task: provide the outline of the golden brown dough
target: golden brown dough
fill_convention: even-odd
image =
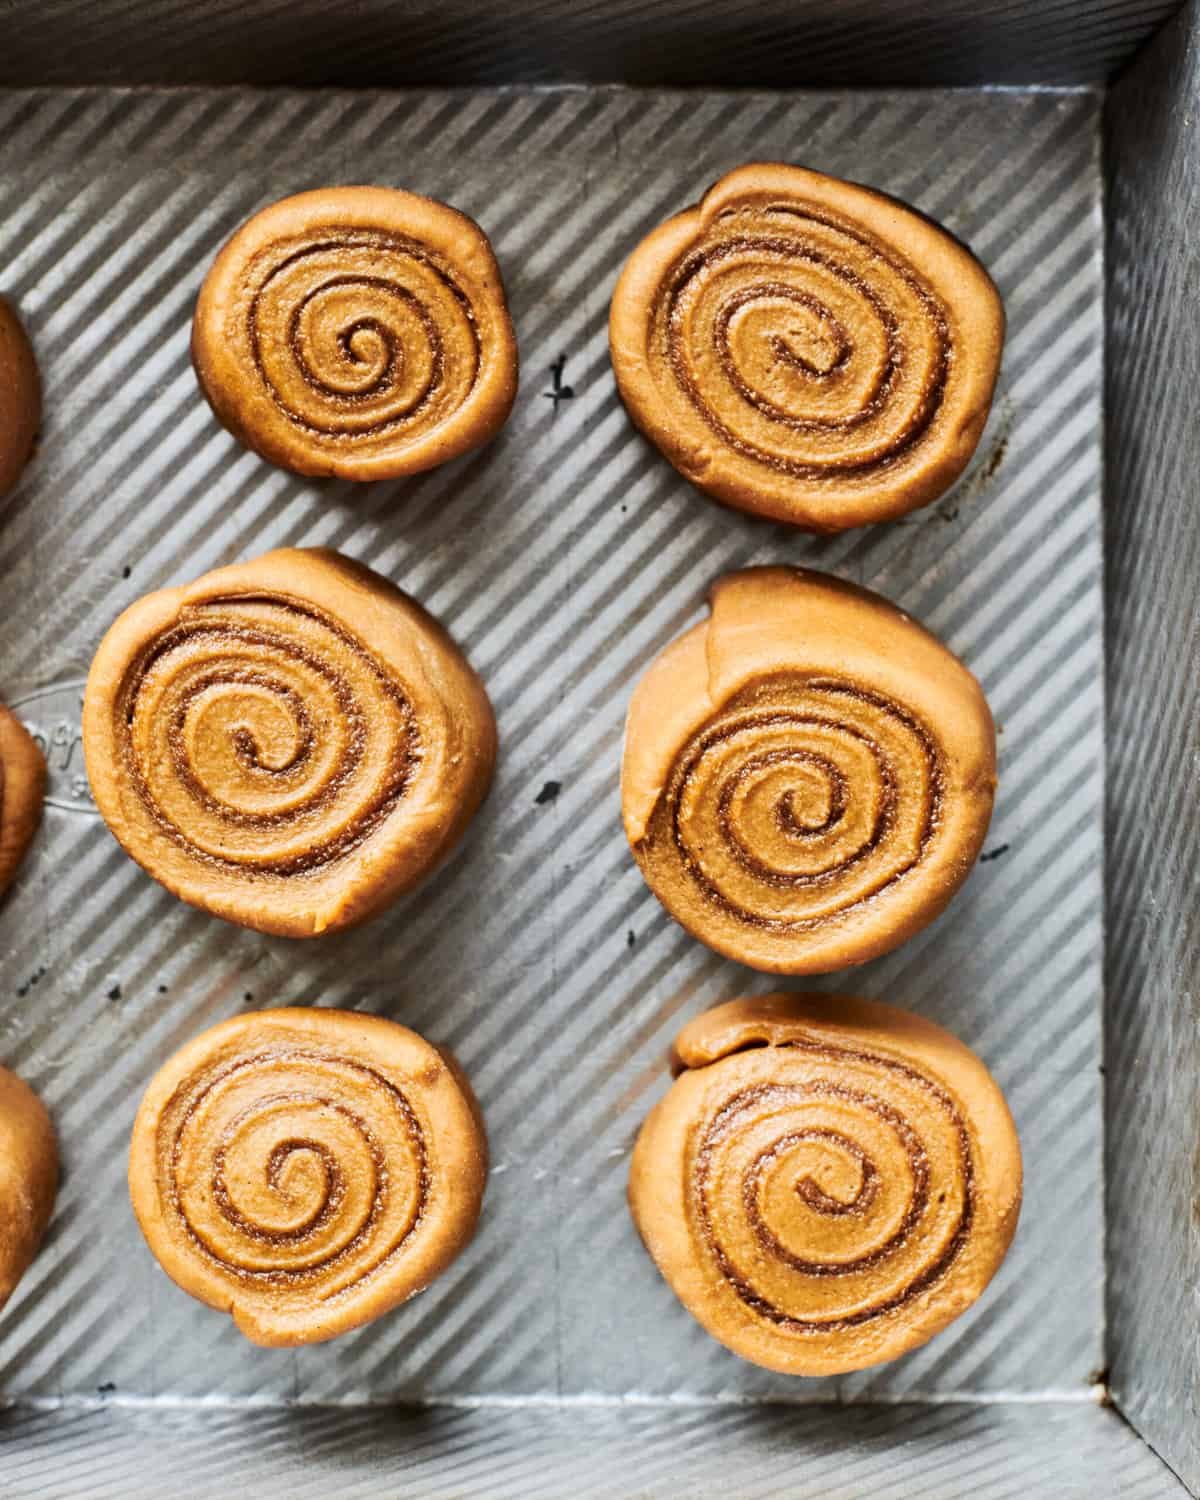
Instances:
[[[636,1142],[629,1183],[630,1208],[642,1238],[674,1292],[708,1332],[740,1356],[770,1369],[797,1375],[835,1375],[885,1362],[926,1342],[978,1299],[1001,1263],[1016,1229],[1023,1172],[1015,1128],[1002,1094],[978,1057],[945,1030],[904,1010],[851,997],[776,995],[721,1005],[687,1025],[676,1040],[673,1087],[649,1115]]]
[[[131,1142],[129,1180],[133,1206],[150,1247],[169,1277],[192,1296],[232,1315],[241,1332],[260,1345],[287,1346],[323,1341],[373,1320],[423,1289],[453,1261],[474,1234],[486,1181],[487,1147],[478,1105],[458,1065],[411,1030],[378,1017],[325,1009],[278,1009],[235,1018],[205,1031],[174,1055],[152,1079],[138,1111]]]
[[[83,741],[88,774],[98,808],[127,852],[174,894],[223,918],[266,932],[302,937],[346,927],[370,917],[433,870],[456,845],[489,788],[496,752],[495,720],[483,685],[440,624],[387,580],[331,551],[285,549],[208,574],[189,586],[161,591],[134,603],[108,631],[92,664],[84,700]]]
[[[963,472],[983,432],[998,371],[1004,332],[1003,306],[988,275],[967,249],[931,221],[893,199],[851,183],[786,165],[753,163],[718,180],[698,204],[655,229],[633,253],[618,282],[611,308],[610,345],[619,390],[633,420],[681,473],[725,504],[821,533],[895,518],[935,499]]]
[[[219,419],[239,440],[276,464],[304,474],[364,481],[396,477],[431,468],[489,441],[506,421],[517,389],[517,350],[499,269],[487,237],[471,219],[444,204],[407,192],[378,187],[343,187],[301,193],[261,210],[238,230],[218,255],[201,289],[193,323],[192,358],[202,388]]]
[[[32,453],[41,418],[41,389],[34,353],[24,329],[11,305],[0,297],[0,497],[15,485]]]
[[[59,1178],[57,1143],[51,1121],[39,1098],[21,1079],[7,1069],[0,1066],[0,1310],[4,1306],[35,1257],[52,1214]]]
[[[793,974],[826,972],[866,961],[897,946],[937,916],[970,873],[989,825],[995,788],[995,740],[991,716],[976,679],[936,638],[879,596],[813,571],[759,567],[721,578],[711,591],[712,615],[669,645],[639,682],[629,709],[622,774],[625,831],[646,880],[674,918],[713,949],[758,969]]]
[[[13,880],[41,821],[46,780],[46,763],[42,752],[16,716],[6,706],[0,705],[0,898],[6,892]]]

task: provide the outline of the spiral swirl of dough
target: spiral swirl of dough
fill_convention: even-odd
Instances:
[[[279,1286],[310,1285],[322,1301],[351,1290],[401,1252],[425,1209],[428,1192],[426,1149],[422,1130],[404,1092],[368,1066],[321,1052],[278,1047],[245,1054],[196,1086],[171,1146],[172,1175],[166,1189],[195,1248],[233,1278]]]
[[[723,1275],[741,1300],[763,1318],[797,1331],[846,1329],[902,1307],[948,1271],[968,1238],[974,1209],[973,1164],[965,1126],[955,1103],[936,1082],[904,1064],[863,1051],[796,1042],[774,1059],[771,1081],[736,1089],[716,1108],[700,1134],[693,1164],[695,1229],[704,1236]]]
[[[949,330],[944,309],[913,268],[865,239],[862,233],[811,208],[779,205],[764,211],[770,232],[753,234],[734,219],[722,224],[678,268],[664,292],[660,314],[672,372],[703,422],[732,448],[781,473],[810,479],[840,472],[858,474],[893,463],[926,434],[945,394],[949,365]]]
[[[1004,1102],[977,1059],[940,1029],[879,1004],[781,995],[719,1007],[684,1030],[677,1048],[684,1074],[646,1127],[647,1145],[638,1147],[633,1190],[634,1215],[687,1306],[732,1347],[779,1369],[851,1369],[920,1343],[982,1291],[1009,1243],[1019,1200],[1019,1152]],[[650,1169],[679,1181],[668,1195],[674,1219],[645,1190]],[[684,1258],[699,1282],[674,1278]]]
[[[490,705],[475,674],[437,623],[385,580],[333,553],[283,550],[142,600],[117,621],[96,655],[85,696],[84,747],[97,804],[117,837],[149,872],[185,899],[244,925],[292,936],[306,936],[364,920],[430,871],[456,842],[486,791],[495,754],[495,727]]]
[[[404,192],[375,188],[345,188],[299,195],[264,209],[239,230],[218,257],[202,289],[193,326],[193,357],[201,385],[221,420],[250,447],[296,471],[364,480],[397,476],[430,467],[489,439],[507,417],[516,389],[516,349],[499,273],[487,239],[475,223],[445,205]]]
[[[680,862],[732,921],[773,928],[811,930],[877,895],[917,865],[937,826],[941,789],[940,753],[931,732],[908,710],[847,680],[778,677],[759,684],[750,702],[736,703],[712,719],[679,752],[663,806]]]
[[[656,230],[632,256],[614,298],[610,339],[618,382],[633,417],[687,476],[725,502],[818,530],[836,530],[902,513],[937,497],[964,468],[983,429],[998,368],[1004,318],[994,287],[972,255],[929,221],[868,190],[793,167],[743,167],[720,181],[699,205]]]
[[[174,1278],[204,1300],[231,1307],[240,1327],[259,1343],[294,1343],[322,1339],[366,1321],[421,1289],[470,1235],[478,1210],[484,1147],[473,1104],[458,1069],[414,1033],[376,1018],[329,1011],[275,1011],[226,1023],[205,1034],[170,1062],[149,1090],[135,1129],[131,1174],[136,1206],[152,1247]],[[464,1175],[475,1185],[463,1198],[455,1196]]]
[[[281,246],[277,262],[265,275],[258,267],[253,293],[245,308],[246,333],[265,392],[296,426],[313,435],[353,437],[358,452],[387,441],[401,428],[409,440],[440,422],[466,402],[480,373],[480,348],[467,299],[450,272],[417,243],[398,236],[345,229],[336,238],[315,236],[309,244]]]
[[[191,858],[276,878],[324,867],[354,849],[394,811],[417,772],[422,754],[420,727],[401,687],[364,645],[317,610],[278,596],[216,599],[190,607],[140,658],[127,684],[119,737],[128,774],[158,825]]]

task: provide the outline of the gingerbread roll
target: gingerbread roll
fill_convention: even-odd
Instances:
[[[483,686],[448,635],[419,605],[370,570],[325,550],[282,550],[143,598],[118,618],[96,653],[85,692],[83,738],[87,769],[98,808],[127,852],[175,895],[224,918],[265,932],[304,937],[353,925],[373,915],[435,868],[457,843],[488,789],[496,751],[495,721]]]
[[[192,354],[199,382],[218,418],[240,441],[273,462],[298,473],[363,481],[397,477],[434,467],[490,440],[508,417],[517,388],[517,352],[499,269],[485,233],[468,217],[443,204],[411,193],[381,187],[345,187],[303,193],[266,207],[239,229],[219,253],[203,285],[193,319]]]
[[[33,451],[41,419],[41,386],[34,352],[24,329],[11,305],[0,297],[0,497],[15,486]]]
[[[812,571],[760,567],[724,577],[711,590],[712,614],[669,646],[640,681],[629,708],[622,774],[625,831],[646,880],[673,917],[711,948],[756,968],[781,973],[817,973],[863,962],[895,947],[938,915],[971,871],[988,828],[995,788],[995,730],[980,687],[965,667],[932,635],[879,596]]]
[[[969,251],[934,223],[895,200],[851,183],[781,164],[755,164],[732,171],[709,190],[700,203],[656,228],[633,253],[617,284],[611,308],[610,345],[618,387],[632,418],[681,473],[725,504],[819,532],[832,532],[901,515],[937,498],[962,474],[983,432],[998,372],[1004,329],[1003,305],[988,275]]]
[[[0,704],[0,898],[5,893],[13,881],[41,821],[47,773],[44,755],[21,723],[9,709]]]
[[[488,1152],[481,1118],[469,1085],[454,1060],[399,1024],[375,1017],[332,1010],[279,1009],[236,1018],[202,1033],[171,1058],[151,1081],[137,1114],[130,1148],[129,1183],[134,1209],[149,1246],[168,1275],[191,1296],[232,1315],[239,1329],[255,1344],[283,1346],[324,1341],[371,1321],[421,1291],[453,1261],[474,1234],[485,1184]]]
[[[648,1250],[677,1296],[710,1334],[742,1357],[770,1369],[798,1375],[833,1375],[885,1362],[924,1343],[973,1304],[996,1273],[1014,1234],[1021,1202],[1022,1170],[1017,1134],[1003,1096],[983,1064],[967,1047],[936,1025],[892,1006],[848,997],[779,995],[721,1005],[683,1028],[673,1058],[676,1082],[646,1120],[635,1145],[629,1185],[631,1212]]]
[[[0,1066],[0,1305],[2,1309],[37,1254],[52,1214],[59,1178],[58,1152],[55,1133],[47,1111],[33,1091],[21,1079],[7,1069]]]

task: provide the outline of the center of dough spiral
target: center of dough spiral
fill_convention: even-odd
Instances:
[[[120,740],[133,786],[159,826],[192,857],[267,878],[323,868],[357,848],[402,800],[420,762],[422,737],[404,692],[363,643],[315,610],[276,596],[232,598],[190,607],[142,656],[125,688]]]
[[[429,1191],[427,1155],[422,1129],[409,1102],[398,1088],[363,1063],[316,1052],[282,1048],[236,1058],[197,1084],[162,1156],[170,1178],[165,1191],[194,1245],[217,1267],[237,1280],[314,1287],[323,1300],[344,1292],[374,1273],[400,1251],[420,1221]]]
[[[726,211],[712,223],[702,243],[675,267],[656,309],[660,339],[672,376],[703,423],[731,448],[784,474],[806,479],[863,473],[896,461],[921,441],[933,422],[946,392],[952,345],[945,310],[917,270],[862,229],[801,205],[777,205]]]
[[[685,745],[677,755],[662,811],[680,863],[711,900],[737,920],[759,926],[785,928],[821,924],[877,894],[918,864],[936,832],[941,790],[939,755],[931,735],[910,711],[878,694],[841,680],[781,678],[768,682],[726,709]]]
[[[850,1328],[902,1307],[949,1271],[970,1234],[974,1210],[974,1173],[969,1136],[957,1104],[940,1084],[903,1063],[856,1050],[798,1042],[777,1048],[775,1077],[742,1088],[720,1101],[698,1132],[690,1177],[690,1210],[719,1274],[745,1305],[771,1322],[801,1333]]]
[[[480,376],[480,343],[470,302],[450,270],[433,251],[398,234],[348,228],[274,245],[258,257],[248,273],[245,304],[246,334],[265,393],[292,423],[318,438],[353,441],[358,451],[375,439],[414,438],[463,406]]]

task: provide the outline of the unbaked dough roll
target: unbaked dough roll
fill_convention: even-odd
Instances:
[[[59,1179],[59,1164],[55,1133],[47,1111],[33,1091],[11,1071],[0,1066],[0,1310],[5,1305],[37,1253],[51,1217]]]
[[[6,494],[16,483],[33,451],[41,419],[41,387],[35,356],[27,335],[12,306],[0,297],[0,496]]]
[[[231,1315],[246,1337],[261,1345],[294,1345],[322,1341],[371,1321],[423,1289],[453,1261],[475,1232],[486,1178],[487,1150],[481,1116],[469,1085],[454,1060],[405,1027],[377,1017],[324,1009],[279,1009],[235,1018],[204,1032],[171,1058],[150,1082],[134,1124],[128,1181],[139,1224],[162,1267],[187,1293]]]
[[[727,174],[694,206],[655,229],[633,253],[615,289],[609,339],[618,386],[632,418],[684,476],[729,505],[823,533],[893,518],[935,499],[963,472],[983,431],[996,381],[1004,333],[1003,307],[993,283],[973,255],[939,226],[895,200],[857,185],[792,166],[754,163]]]
[[[683,1029],[675,1046],[676,1082],[645,1122],[634,1150],[629,1187],[631,1211],[649,1251],[680,1300],[714,1337],[747,1360],[789,1374],[830,1375],[880,1364],[924,1343],[975,1302],[998,1269],[1016,1229],[1023,1174],[1015,1127],[999,1088],[975,1054],[940,1027],[893,1006],[845,997],[777,995],[718,1006]]]
[[[488,790],[496,752],[495,720],[483,685],[439,623],[385,579],[331,551],[281,550],[141,599],[117,619],[96,653],[85,692],[83,738],[88,773],[99,810],[122,845],[150,874],[182,899],[247,927],[299,938],[346,927],[373,915],[431,871],[454,847]]]
[[[433,467],[490,440],[508,417],[517,389],[517,350],[498,265],[486,235],[472,220],[446,205],[412,193],[382,187],[341,187],[301,193],[261,210],[237,231],[218,255],[201,289],[193,322],[192,352],[199,383],[220,420],[244,443],[270,460],[296,472],[363,481],[397,477]]]
[[[668,646],[639,682],[629,709],[622,775],[625,830],[643,874],[660,900],[683,926],[719,952],[763,970],[795,974],[832,971],[883,954],[923,927],[942,910],[973,868],[991,817],[995,784],[995,743],[992,719],[978,683],[957,658],[923,628],[881,597],[813,571],[760,567],[727,576],[713,586],[711,616]]]
[[[47,772],[45,756],[17,717],[0,703],[0,898],[6,892],[14,879],[42,818]]]

